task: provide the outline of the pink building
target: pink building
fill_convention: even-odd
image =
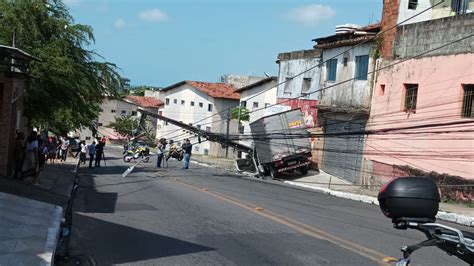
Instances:
[[[376,74],[370,113],[366,129],[369,133],[366,138],[362,176],[365,183],[381,183],[391,178],[406,174],[399,166],[406,166],[426,172],[435,172],[474,180],[474,55],[472,49],[473,45],[472,30],[474,23],[474,14],[465,14],[411,24],[398,27],[393,39],[385,39],[381,46],[382,58],[377,61],[377,68],[384,68]],[[382,18],[382,27],[394,26]],[[384,13],[395,14],[384,7]],[[394,24],[394,19],[390,18]]]

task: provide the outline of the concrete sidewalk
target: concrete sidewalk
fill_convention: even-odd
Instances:
[[[74,178],[74,158],[65,163],[47,164],[40,175],[39,186],[31,186],[31,177],[22,181],[14,180],[8,177],[0,177],[0,265],[53,265],[55,251],[60,231],[60,223],[63,216],[63,210],[67,205]]]

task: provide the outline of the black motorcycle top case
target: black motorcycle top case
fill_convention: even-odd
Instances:
[[[423,221],[427,222],[434,221],[439,208],[440,196],[435,182],[429,178],[419,177],[401,177],[393,180],[384,186],[378,196],[380,207],[385,215],[395,221],[400,220],[419,222]]]

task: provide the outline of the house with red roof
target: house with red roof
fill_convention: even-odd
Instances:
[[[227,119],[230,108],[237,107],[239,103],[240,95],[234,86],[227,83],[222,83],[204,82],[185,80],[166,87],[160,90],[160,97],[164,102],[163,109],[159,111],[163,116],[171,118],[194,126],[198,128],[216,133],[227,133]],[[179,127],[163,122],[157,124],[157,138],[165,138],[168,140],[173,140],[178,146],[182,144],[185,139],[189,138],[193,144],[193,153],[198,154],[216,156],[222,157],[226,155],[226,151],[217,143],[211,143],[202,139],[200,144],[197,137],[184,131]],[[229,121],[229,134],[237,134],[238,130],[238,126],[236,121]],[[232,156],[232,152],[228,151],[228,156]]]
[[[111,128],[107,126],[111,123],[114,122],[117,117],[130,115],[139,118],[141,114],[138,110],[139,107],[154,113],[158,113],[164,105],[159,99],[153,97],[137,96],[133,96],[129,95],[121,98],[107,97],[101,105],[101,111],[96,121],[96,129],[99,137],[105,137],[114,140],[122,139],[123,137],[118,134]],[[93,130],[86,128],[84,128],[74,134],[82,140],[88,141],[93,139]],[[150,124],[156,131],[158,122],[156,118],[151,118]]]

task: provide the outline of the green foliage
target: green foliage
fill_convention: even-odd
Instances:
[[[115,122],[109,124],[108,127],[113,128],[116,132],[125,137],[129,139],[135,136],[139,127],[140,121],[135,117],[131,115],[127,115],[127,116],[116,117]]]
[[[91,126],[92,121],[98,116],[100,103],[105,95],[116,96],[118,90],[123,85],[115,65],[108,62],[97,61],[100,56],[95,52],[87,49],[94,41],[93,29],[89,25],[75,24],[67,9],[60,0],[41,1],[21,0],[12,1],[0,0],[0,44],[11,45],[13,32],[16,31],[16,46],[40,59],[40,61],[33,61],[30,65],[30,71],[33,78],[29,80],[26,91],[25,108],[25,114],[33,125],[47,128],[56,133],[63,133],[84,126]]]
[[[240,121],[249,121],[250,117],[250,111],[244,107],[235,107],[237,108],[232,108],[230,111],[230,115],[231,119],[239,120],[240,118]]]
[[[126,139],[130,139],[133,137],[144,137],[149,143],[154,143],[156,135],[155,136],[155,131],[151,125],[151,122],[148,120],[143,121],[143,124],[140,124],[140,119],[136,118],[137,117],[131,115],[116,117],[115,121],[107,126],[112,128],[118,133],[122,136],[128,138]]]

